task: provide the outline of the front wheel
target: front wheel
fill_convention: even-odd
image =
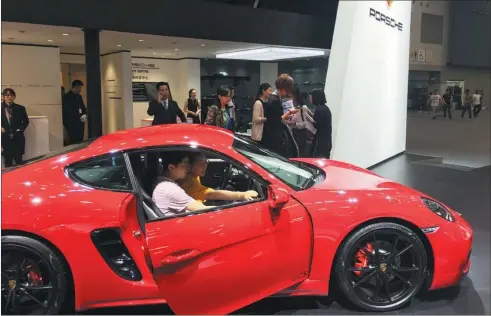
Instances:
[[[340,290],[349,301],[361,309],[368,311],[383,312],[397,309],[409,303],[413,296],[419,291],[425,280],[427,265],[427,257],[425,248],[419,237],[407,227],[393,223],[376,223],[365,227],[357,231],[344,242],[336,260],[335,273],[335,279]]]
[[[20,236],[8,235],[1,238],[1,250],[2,298],[2,314],[22,314],[26,315],[39,314],[57,314],[66,297],[67,289],[67,273],[60,256],[49,247],[40,241],[24,236]]]

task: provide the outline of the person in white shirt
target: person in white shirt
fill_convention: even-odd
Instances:
[[[435,89],[433,93],[430,97],[430,104],[432,108],[433,112],[433,119],[436,119],[436,112],[439,106],[440,107],[442,103],[442,98],[439,93],[437,89]]]
[[[476,90],[472,97],[474,110],[474,117],[477,117],[482,108],[481,101],[481,95],[479,90]]]

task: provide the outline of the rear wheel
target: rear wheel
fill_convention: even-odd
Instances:
[[[67,291],[67,274],[62,260],[56,252],[40,241],[28,237],[11,235],[9,236],[2,236],[1,243],[2,247],[1,251],[2,297],[2,314],[57,314],[60,310],[65,298]]]
[[[427,266],[427,257],[425,248],[418,236],[407,227],[393,223],[377,223],[365,227],[357,231],[345,241],[336,260],[335,273],[337,283],[344,296],[352,303],[363,310],[381,312],[397,309],[409,303],[411,299],[419,290],[424,283]]]

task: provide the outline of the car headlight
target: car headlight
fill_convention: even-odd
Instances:
[[[454,222],[454,217],[446,207],[435,201],[424,197],[421,197],[421,201],[434,213],[448,221],[453,222]]]

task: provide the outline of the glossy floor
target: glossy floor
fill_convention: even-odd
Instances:
[[[410,306],[388,314],[458,314],[487,315],[491,314],[490,301],[490,205],[490,180],[491,167],[472,169],[453,168],[453,166],[426,164],[432,157],[405,154],[395,158],[375,168],[375,172],[385,177],[420,190],[442,201],[463,214],[471,224],[475,233],[472,258],[472,266],[468,276],[462,282],[460,286],[433,292],[426,296],[414,299]],[[336,302],[328,298],[286,298],[266,299],[236,312],[240,314],[357,314],[348,306],[341,306]],[[164,314],[172,312],[165,306],[146,306],[135,308],[121,308],[90,311],[89,314]]]

